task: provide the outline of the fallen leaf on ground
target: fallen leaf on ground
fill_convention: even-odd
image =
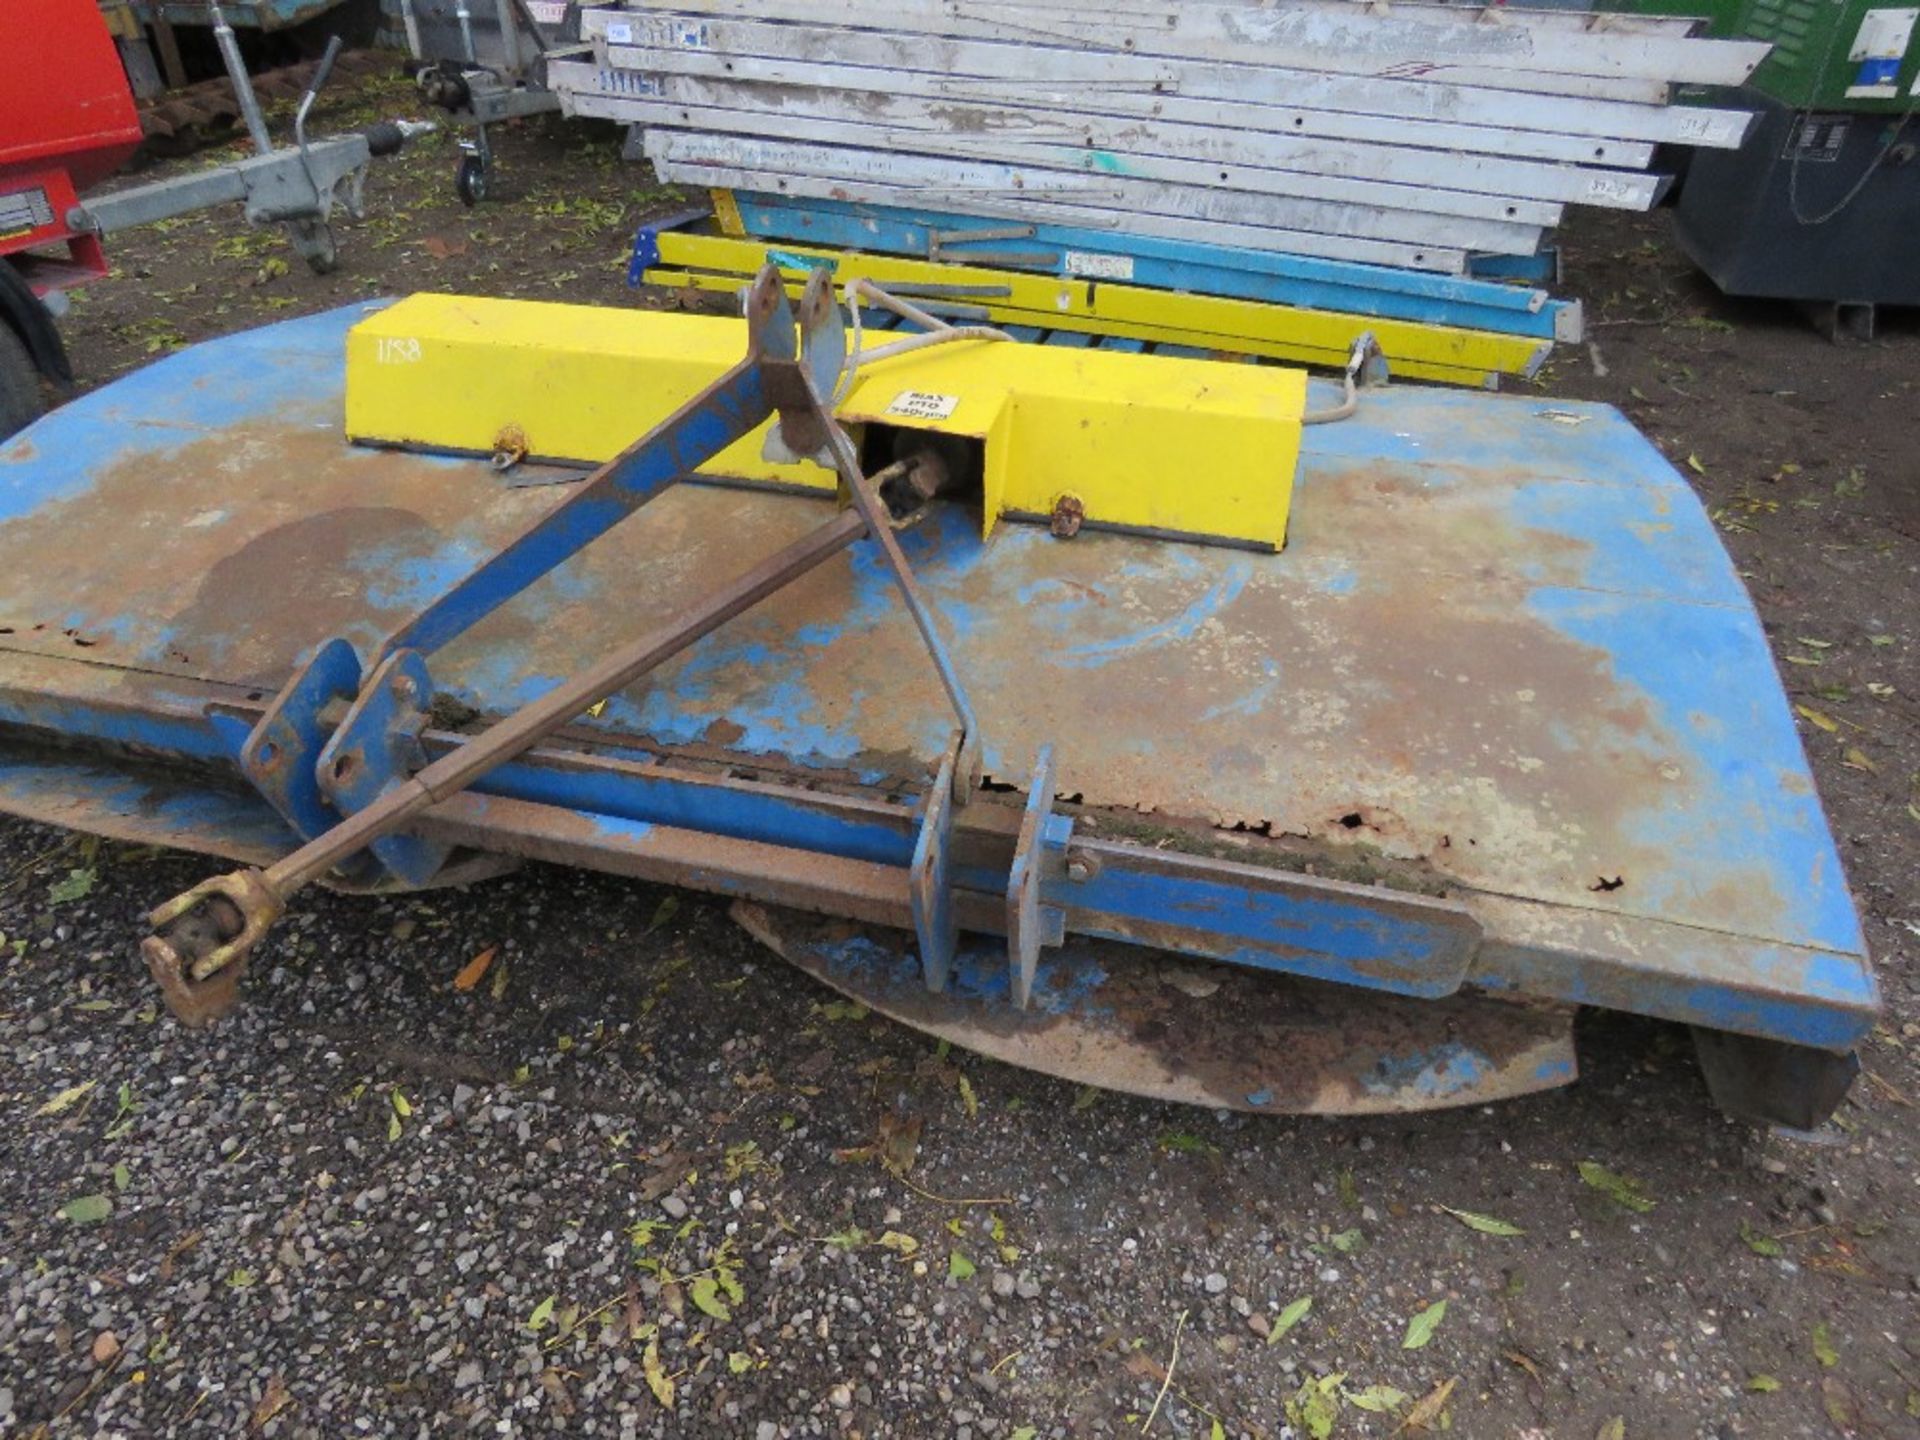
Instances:
[[[552,1316],[557,1302],[557,1296],[551,1294],[537,1304],[529,1316],[525,1328],[535,1334],[544,1329]]]
[[[49,890],[49,903],[58,905],[84,898],[93,892],[97,879],[97,872],[93,867],[71,869],[63,880],[55,883]]]
[[[673,1409],[675,1397],[675,1382],[665,1371],[660,1359],[657,1339],[649,1339],[642,1356],[643,1373],[649,1388],[662,1407],[669,1410]]]
[[[1844,1434],[1854,1435],[1866,1427],[1866,1416],[1859,1400],[1848,1385],[1837,1376],[1827,1375],[1821,1379],[1821,1391],[1823,1407],[1830,1421]]]
[[[1267,1344],[1273,1344],[1298,1324],[1309,1312],[1313,1304],[1311,1296],[1302,1296],[1287,1304],[1271,1324],[1267,1334]]]
[[[1544,1383],[1544,1378],[1537,1362],[1530,1356],[1519,1350],[1508,1349],[1501,1352],[1508,1361],[1524,1371],[1537,1382]]]
[[[549,1366],[541,1370],[539,1380],[552,1402],[554,1413],[563,1418],[574,1413],[576,1407],[560,1373],[556,1368]]]
[[[903,1257],[909,1257],[916,1253],[919,1247],[919,1242],[915,1237],[898,1231],[888,1230],[882,1234],[877,1243],[882,1247],[894,1251]]]
[[[1655,1208],[1656,1202],[1644,1194],[1639,1181],[1617,1173],[1595,1162],[1583,1161],[1577,1165],[1578,1174],[1586,1184],[1606,1194],[1617,1204],[1628,1210],[1644,1213]]]
[[[1182,1153],[1215,1156],[1219,1154],[1219,1148],[1201,1137],[1190,1132],[1170,1131],[1161,1133],[1157,1143],[1162,1150],[1171,1153]]]
[[[454,990],[461,992],[469,992],[475,989],[488,972],[497,953],[497,947],[489,947],[472,958],[456,975],[453,982]]]
[[[1357,1228],[1353,1228],[1329,1236],[1329,1242],[1338,1253],[1349,1254],[1363,1241],[1363,1232]]]
[[[285,1410],[294,1400],[282,1377],[277,1373],[269,1377],[262,1394],[251,1415],[251,1427],[258,1432]]]
[[[1155,1382],[1165,1381],[1166,1370],[1143,1349],[1136,1349],[1128,1353],[1122,1361],[1123,1368],[1130,1374],[1138,1378]]]
[[[176,1260],[190,1252],[200,1243],[204,1236],[204,1231],[197,1229],[188,1233],[172,1245],[162,1260],[159,1270],[162,1280],[170,1280],[173,1275]]]
[[[731,1320],[731,1311],[720,1295],[720,1286],[716,1278],[709,1274],[693,1277],[689,1286],[689,1294],[696,1307],[713,1319],[724,1322]]]
[[[57,1212],[63,1218],[75,1224],[91,1224],[103,1221],[111,1215],[113,1207],[111,1199],[102,1192],[78,1197],[61,1206]]]
[[[687,1173],[691,1160],[689,1155],[677,1149],[670,1149],[651,1161],[651,1174],[637,1186],[637,1192],[642,1200],[648,1203],[657,1201],[678,1186]]]
[[[1740,1237],[1754,1253],[1767,1257],[1778,1257],[1784,1253],[1784,1248],[1779,1241],[1756,1230],[1743,1218],[1740,1223]]]
[[[1830,1368],[1838,1364],[1839,1356],[1832,1343],[1829,1328],[1825,1321],[1815,1323],[1811,1333],[1811,1348],[1815,1358],[1822,1367]]]
[[[1626,1432],[1624,1418],[1620,1416],[1614,1416],[1603,1422],[1596,1434],[1596,1440],[1624,1440]]]
[[[34,1112],[36,1117],[47,1117],[61,1114],[92,1092],[98,1083],[97,1079],[85,1081],[62,1090],[48,1100]]]
[[[1877,772],[1878,766],[1859,747],[1847,747],[1843,753],[1842,762],[1845,767],[1872,773]]]
[[[420,243],[422,249],[435,259],[443,260],[467,253],[469,245],[466,239],[455,239],[451,240],[437,236],[427,236]]]
[[[1360,1391],[1343,1391],[1344,1399],[1356,1408],[1373,1413],[1395,1413],[1407,1404],[1412,1397],[1391,1385],[1373,1384]]]
[[[964,1280],[972,1278],[977,1272],[977,1266],[967,1257],[957,1250],[950,1252],[948,1271],[949,1277],[956,1280]]]
[[[1441,1209],[1468,1227],[1478,1232],[1501,1237],[1516,1237],[1525,1234],[1523,1229],[1510,1223],[1488,1215],[1456,1209],[1442,1204]]]
[[[1781,1382],[1770,1374],[1759,1373],[1751,1376],[1747,1382],[1746,1389],[1751,1392],[1758,1393],[1770,1393],[1778,1391],[1781,1387]]]
[[[1402,1345],[1403,1349],[1418,1349],[1427,1345],[1447,1312],[1447,1301],[1443,1299],[1435,1302],[1411,1318]]]
[[[1284,1407],[1287,1419],[1296,1429],[1315,1440],[1327,1440],[1337,1423],[1340,1409],[1340,1383],[1344,1377],[1341,1373],[1315,1379],[1305,1380]]]
[[[1796,703],[1794,709],[1804,718],[1822,730],[1831,733],[1837,732],[1839,728],[1838,722],[1823,712],[1808,706]]]
[[[1447,1403],[1458,1382],[1458,1377],[1451,1377],[1435,1385],[1433,1389],[1412,1407],[1402,1422],[1400,1429],[1431,1429],[1437,1422],[1442,1421]]]
[[[668,895],[659,902],[645,930],[644,934],[651,934],[671,921],[679,909],[679,900],[676,896]]]

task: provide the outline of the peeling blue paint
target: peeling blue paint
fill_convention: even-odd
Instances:
[[[1441,1099],[1475,1088],[1497,1069],[1485,1056],[1458,1044],[1448,1043],[1427,1051],[1416,1051],[1406,1054],[1385,1054],[1365,1083],[1374,1094],[1410,1090],[1426,1098]]]

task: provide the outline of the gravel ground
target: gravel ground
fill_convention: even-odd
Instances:
[[[1916,994],[1920,637],[1920,340],[1909,323],[1875,346],[1837,352],[1777,313],[1708,296],[1647,217],[1571,232],[1571,274],[1598,318],[1598,352],[1563,356],[1552,389],[1621,403],[1697,477],[1779,640],[1794,697],[1840,726],[1808,731],[1818,775],[1867,917],[1890,1007],[1851,1101],[1817,1136],[1772,1136],[1728,1122],[1708,1105],[1682,1031],[1611,1016],[1583,1025],[1581,1083],[1522,1103],[1408,1119],[1284,1120],[1209,1114],[1089,1092],[970,1057],[847,1007],[752,944],[713,901],[539,867],[473,890],[386,901],[315,896],[257,963],[246,1006],[212,1033],[186,1033],[160,1009],[131,949],[143,909],[205,875],[205,863],[0,823],[0,1174],[0,1435],[520,1433],[782,1436],[1383,1435],[1445,1424],[1467,1437],[1899,1436],[1920,1433]],[[377,175],[373,218],[345,234],[346,268],[324,281],[273,264],[285,249],[203,218],[125,240],[118,275],[85,293],[66,327],[80,367],[95,381],[181,342],[382,289],[430,285],[630,303],[616,271],[633,218],[676,199],[614,162],[608,136],[537,124],[504,136],[503,200],[469,217],[449,201],[444,144]],[[335,105],[334,121],[404,105],[404,90],[376,85]],[[1583,1163],[1631,1179],[1613,1192],[1582,1177]]]

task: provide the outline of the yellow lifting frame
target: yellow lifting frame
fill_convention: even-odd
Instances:
[[[1530,378],[1550,352],[1551,343],[1535,338],[1121,284],[747,239],[666,230],[658,235],[660,262],[647,276],[651,283],[708,290],[735,289],[771,260],[791,280],[805,281],[807,267],[784,263],[786,257],[832,264],[837,283],[863,278],[881,286],[954,285],[1002,293],[954,296],[957,302],[980,306],[996,322],[1101,334],[1336,368],[1343,367],[1359,334],[1372,331],[1396,376],[1491,388],[1501,375]]]
[[[984,532],[1003,516],[1045,519],[1069,494],[1079,501],[1086,524],[1278,549],[1283,542],[1306,400],[1306,376],[1298,369],[965,339],[863,364],[837,414],[852,429],[877,424],[976,438],[983,445]],[[347,342],[346,430],[355,442],[480,454],[506,449],[544,459],[591,465],[609,459],[740,360],[744,322],[722,317],[421,293],[380,310],[353,328]],[[708,476],[833,492],[834,472],[808,463],[778,464],[761,459],[763,429],[701,468]],[[887,341],[888,333],[869,333],[869,349]]]

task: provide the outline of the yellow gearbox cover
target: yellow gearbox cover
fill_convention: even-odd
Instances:
[[[983,445],[984,529],[1003,517],[1046,519],[1065,496],[1077,497],[1088,524],[1277,549],[1283,543],[1306,396],[1305,372],[1287,368],[996,341],[956,341],[863,365],[837,416],[852,429],[878,424],[977,438]],[[747,344],[744,320],[528,301],[420,294],[388,306],[352,328],[347,349],[346,430],[355,442],[484,455],[508,443],[537,459],[597,465],[617,454],[740,360]],[[809,463],[781,464],[762,460],[760,430],[700,467],[712,477],[834,491],[833,472]],[[868,334],[869,350],[899,334]]]

